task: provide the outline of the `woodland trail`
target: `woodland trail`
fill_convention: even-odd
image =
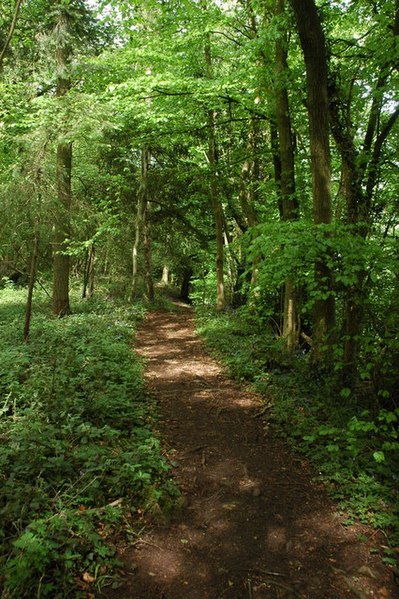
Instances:
[[[206,352],[194,330],[192,309],[181,307],[175,313],[156,312],[149,315],[138,334],[138,352],[146,358],[146,376],[150,390],[159,403],[160,421],[158,425],[164,448],[173,462],[175,479],[184,497],[184,506],[170,522],[153,525],[135,546],[126,548],[122,557],[130,574],[119,589],[106,592],[104,596],[114,599],[280,599],[337,599],[358,598],[393,599],[398,596],[388,573],[377,556],[370,554],[370,544],[358,540],[359,533],[371,533],[360,526],[342,527],[342,520],[321,488],[312,482],[307,465],[296,458],[267,428],[259,415],[262,405],[258,397],[229,380],[221,368]]]

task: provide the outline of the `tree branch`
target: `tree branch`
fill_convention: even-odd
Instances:
[[[386,139],[397,120],[399,116],[399,104],[395,110],[390,116],[390,117],[383,127],[376,140],[373,154],[373,158],[377,158],[378,160],[380,154],[382,145]]]
[[[380,132],[375,142],[373,152],[372,158],[370,162],[366,188],[366,197],[370,203],[376,183],[379,171],[382,146],[399,117],[399,104],[395,110],[391,115]]]
[[[21,5],[24,0],[17,0],[15,6],[13,18],[11,23],[9,29],[3,48],[0,54],[0,71],[2,68],[2,63],[6,52],[8,48],[12,38],[15,29],[18,16]]]
[[[157,222],[162,222],[166,218],[174,218],[181,222],[184,226],[186,230],[190,230],[205,247],[208,245],[210,240],[208,236],[190,222],[182,212],[175,207],[173,208],[169,208],[164,204],[158,201],[151,200],[151,203],[156,205],[161,206],[161,209],[151,214],[151,220]]]

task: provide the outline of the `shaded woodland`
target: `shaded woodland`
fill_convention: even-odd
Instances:
[[[0,268],[4,348],[0,368],[1,470],[6,489],[0,492],[0,511],[6,523],[0,560],[6,572],[5,597],[22,596],[34,579],[39,596],[54,596],[47,570],[69,588],[79,552],[71,541],[69,561],[59,556],[69,524],[61,518],[52,532],[38,514],[49,514],[65,491],[71,506],[102,507],[116,500],[103,490],[74,493],[73,471],[82,458],[92,473],[98,449],[109,466],[100,467],[124,497],[133,479],[139,501],[170,503],[178,492],[167,478],[168,467],[151,432],[151,414],[139,364],[128,364],[130,333],[147,308],[164,302],[159,290],[167,289],[197,309],[199,329],[236,378],[253,383],[259,392],[278,397],[272,417],[281,433],[324,468],[333,493],[353,508],[353,515],[389,532],[384,557],[388,564],[395,561],[399,467],[399,245],[398,130],[399,0],[230,0],[145,0],[141,1],[6,0],[0,11]],[[73,520],[73,533],[96,546],[87,576],[97,578],[93,564],[106,562],[110,554],[98,535],[98,512],[82,526]],[[126,467],[132,438],[143,468]],[[42,436],[51,439],[36,461],[28,454]],[[100,409],[91,412],[90,398],[100,393]],[[107,418],[105,387],[115,402]],[[25,488],[26,479],[33,476],[38,481],[34,490]],[[114,443],[124,447],[116,458]],[[112,528],[120,514],[106,524]],[[137,399],[129,405],[130,391]]]

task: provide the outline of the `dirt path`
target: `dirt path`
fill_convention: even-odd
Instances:
[[[241,389],[227,378],[218,364],[207,355],[194,330],[191,310],[182,308],[176,313],[154,313],[149,315],[138,335],[138,350],[147,360],[146,375],[150,389],[159,402],[160,418],[159,429],[167,452],[175,464],[175,478],[185,498],[185,506],[172,522],[152,528],[135,547],[126,548],[123,558],[128,568],[135,571],[118,590],[107,593],[107,597],[115,599],[223,599],[297,598],[306,599],[346,599],[350,597],[384,599],[398,598],[389,572],[369,550],[372,544],[358,542],[360,527],[345,528],[321,489],[312,484],[305,465],[297,459],[265,428],[259,415],[261,405],[257,397]]]

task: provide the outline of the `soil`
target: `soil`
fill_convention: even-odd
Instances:
[[[122,586],[102,594],[109,599],[292,599],[337,599],[358,598],[393,599],[399,597],[392,573],[370,549],[379,545],[375,532],[360,525],[343,527],[344,517],[329,499],[306,463],[294,455],[270,429],[262,412],[265,400],[230,380],[217,362],[209,356],[195,332],[192,309],[180,305],[175,312],[158,312],[150,314],[138,332],[138,352],[146,359],[146,376],[149,389],[159,404],[159,431],[165,451],[173,463],[174,478],[182,494],[181,508],[170,518],[152,524],[135,544],[120,551],[126,568]]]

